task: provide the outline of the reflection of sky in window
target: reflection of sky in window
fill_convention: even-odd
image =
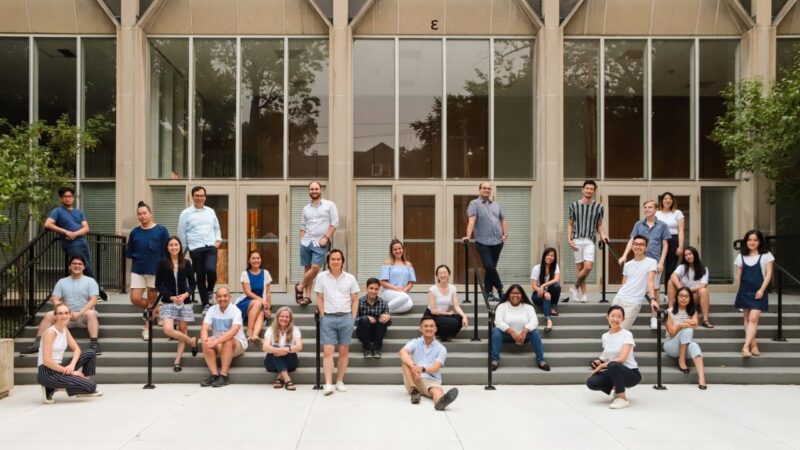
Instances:
[[[354,41],[353,79],[354,101],[354,151],[367,151],[382,143],[394,148],[394,40],[383,40],[363,39]]]
[[[468,95],[469,93],[466,88],[467,82],[484,82],[488,81],[489,64],[489,53],[490,49],[489,42],[485,40],[449,40],[447,43],[447,80],[448,78],[447,91],[448,95]],[[486,77],[481,81],[479,73]]]
[[[413,121],[424,120],[433,109],[435,97],[442,98],[442,42],[438,40],[401,40],[399,51],[399,78],[400,112],[399,116],[400,146],[407,149],[420,147],[421,143],[409,125]]]

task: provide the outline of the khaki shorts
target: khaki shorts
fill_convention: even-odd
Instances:
[[[143,289],[148,288],[155,289],[155,275],[147,274],[142,275],[142,274],[131,273],[130,289]]]
[[[612,302],[612,306],[620,306],[624,310],[625,316],[623,321],[620,327],[625,329],[630,330],[638,316],[642,306],[641,304],[637,304],[631,303],[615,298]]]
[[[233,358],[237,358],[243,355],[245,351],[243,347],[241,342],[237,339],[234,338],[235,344],[233,354]]]
[[[68,328],[87,328],[87,321],[85,318],[85,313],[81,315],[80,315],[77,320],[71,320],[67,323]],[[100,316],[97,312],[98,321]]]
[[[423,378],[419,381],[415,383],[407,378],[403,373],[404,385],[407,391],[407,392],[411,393],[412,388],[415,387],[419,390],[420,394],[427,397],[431,397],[431,395],[428,390],[433,387],[441,387],[441,383],[435,380]]]

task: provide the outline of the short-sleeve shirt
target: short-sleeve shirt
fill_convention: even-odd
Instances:
[[[661,257],[662,245],[662,240],[668,240],[672,237],[666,224],[657,219],[652,227],[648,227],[645,218],[635,223],[630,235],[631,238],[640,235],[647,237],[648,241],[647,245],[646,256],[652,258],[657,261],[659,261]]]
[[[407,286],[410,283],[416,283],[416,279],[415,272],[412,266],[404,265],[403,266],[397,265],[383,265],[381,272],[380,279],[388,282],[394,286],[403,287]]]
[[[128,253],[126,256],[132,260],[131,272],[136,274],[145,275],[155,275],[157,271],[159,263],[166,253],[166,244],[169,239],[169,233],[165,226],[158,224],[146,230],[140,226],[134,228],[129,235],[127,247]]]
[[[86,221],[84,213],[80,210],[76,208],[68,209],[62,206],[59,206],[52,211],[49,217],[54,220],[55,224],[59,227],[72,232],[79,231],[82,227],[82,222]],[[69,245],[81,241],[85,241],[85,237],[81,236],[73,240],[68,240],[66,235],[59,235],[63,245]]]
[[[457,289],[453,284],[448,284],[447,294],[442,293],[437,284],[430,287],[428,291],[434,294],[435,305],[438,310],[443,311],[450,312],[453,308],[453,304],[452,300],[453,296],[457,294]]]
[[[678,325],[691,319],[691,317],[687,313],[686,309],[679,309],[677,313],[673,313],[673,309],[671,307],[667,312],[673,324],[674,325]],[[670,336],[667,331],[667,336]]]
[[[84,275],[76,279],[70,276],[60,279],[55,286],[53,290],[53,296],[58,297],[69,306],[72,312],[76,312],[82,309],[88,303],[91,296],[97,297],[99,294],[99,287],[96,281],[90,277]]]
[[[223,312],[219,305],[215,305],[210,308],[206,314],[203,321],[204,324],[209,324],[212,332],[212,336],[216,338],[226,333],[235,325],[239,325],[239,328],[234,338],[241,343],[243,349],[247,350],[248,343],[245,337],[243,329],[243,321],[241,311],[231,303]]]
[[[766,270],[769,262],[775,261],[775,259],[771,252],[766,252],[768,253],[761,254],[761,263],[760,261],[762,276],[766,277]],[[744,263],[749,266],[755,265],[758,261],[759,255],[749,256],[744,257]],[[742,255],[740,254],[736,256],[734,265],[738,267],[742,267]]]
[[[485,245],[497,245],[502,243],[502,222],[505,218],[503,211],[498,203],[490,200],[485,201],[479,197],[472,200],[468,206],[467,213],[467,217],[476,217],[475,224],[473,231],[475,240],[479,243]]]
[[[705,268],[705,274],[699,279],[695,281],[695,273],[693,269],[688,269],[687,272],[686,265],[682,264],[677,266],[673,273],[677,275],[682,286],[687,287],[691,289],[701,285],[707,285],[709,277],[709,272],[707,268]]]
[[[678,226],[678,222],[684,218],[684,214],[680,210],[676,210],[665,213],[659,210],[655,215],[658,220],[665,223],[668,227],[669,231],[671,235],[679,235]]]
[[[602,335],[603,352],[600,358],[604,361],[609,361],[616,360],[619,355],[622,351],[624,345],[629,344],[635,347],[635,342],[632,333],[626,329],[622,329],[615,333],[607,332]],[[634,357],[634,352],[632,347],[623,364],[623,365],[631,369],[637,369],[638,365]]]
[[[447,350],[438,340],[434,339],[430,346],[426,346],[422,336],[410,341],[403,347],[410,355],[415,364],[422,367],[431,367],[436,361],[440,362],[442,367],[444,367],[447,354]],[[434,373],[430,373],[426,372],[421,374],[421,378],[442,382],[441,370]]]
[[[594,241],[596,235],[597,225],[600,220],[602,220],[604,212],[602,205],[594,201],[586,204],[581,201],[575,201],[569,205],[569,217],[573,222],[573,228],[572,239],[576,239],[585,238]]]
[[[530,279],[538,281],[541,274],[541,264],[537,264],[539,265],[534,266],[531,272]],[[555,274],[559,274],[560,270],[558,265],[556,262],[554,273],[549,274],[546,278],[546,281],[549,281]]]
[[[249,284],[252,292],[257,296],[262,297],[266,291],[266,287],[271,284],[273,280],[269,272],[263,268],[257,276],[253,274],[248,270],[243,271],[239,282]]]
[[[649,272],[656,272],[657,268],[657,263],[653,258],[646,257],[638,261],[634,259],[626,262],[623,269],[623,274],[626,278],[626,282],[619,290],[616,296],[617,299],[630,303],[637,304],[641,304],[647,291],[647,280]]]
[[[359,286],[354,276],[348,273],[343,271],[338,278],[334,277],[328,270],[318,273],[314,288],[314,292],[323,294],[324,300],[324,313],[328,314],[345,313],[352,313],[352,305],[351,294],[360,292]]]
[[[301,337],[301,331],[297,326],[293,326],[293,328],[291,341],[288,345],[286,342],[287,332],[279,333],[279,339],[277,343],[274,340],[273,333],[271,327],[268,327],[265,332],[264,339],[267,344],[272,347],[277,348],[289,347],[299,340]]]
[[[300,242],[302,246],[307,247],[312,243],[318,246],[320,240],[325,234],[330,226],[339,227],[339,221],[338,210],[335,204],[331,201],[324,199],[320,199],[319,205],[315,206],[311,203],[308,204],[303,208],[301,216],[301,228],[304,232],[304,235]]]

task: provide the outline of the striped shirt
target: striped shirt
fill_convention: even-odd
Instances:
[[[587,238],[594,242],[598,223],[603,217],[603,206],[595,201],[586,204],[579,200],[570,204],[569,209],[569,217],[573,223],[573,231],[571,239]]]

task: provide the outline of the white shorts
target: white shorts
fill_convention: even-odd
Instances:
[[[591,240],[587,238],[578,238],[573,241],[577,249],[573,251],[575,259],[575,263],[578,264],[582,263],[584,261],[594,262],[595,248],[595,243]]]
[[[148,288],[155,289],[155,275],[151,274],[143,274],[131,273],[130,289],[143,289]]]

